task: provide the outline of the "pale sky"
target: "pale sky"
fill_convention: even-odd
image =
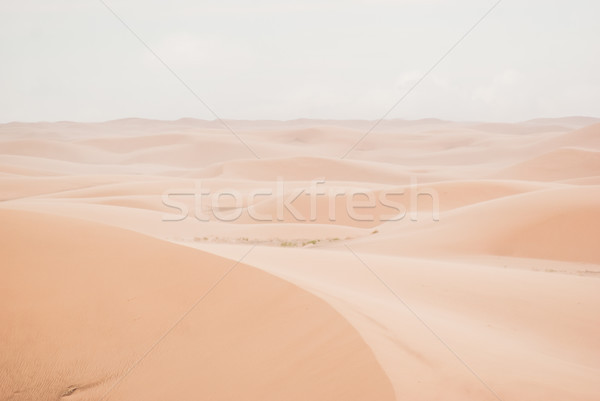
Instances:
[[[203,1],[105,0],[119,15],[222,119],[293,119],[298,118],[379,119],[497,0],[336,0],[332,1],[216,0]],[[100,121],[129,117],[172,119],[191,117],[213,120],[214,116],[97,0],[3,0],[0,4],[0,121]],[[600,0],[504,0],[388,117],[412,119],[433,117],[454,120],[518,121],[532,118],[577,115],[600,117]]]

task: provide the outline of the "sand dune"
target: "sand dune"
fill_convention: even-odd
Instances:
[[[43,158],[85,163],[92,163],[100,161],[106,163],[116,159],[110,157],[111,155],[93,148],[89,148],[68,142],[30,139],[28,140],[21,140],[6,142],[2,142],[2,153],[11,155],[32,156]]]
[[[79,399],[94,399],[117,385],[108,399],[139,398],[160,400],[165,398],[192,399],[217,397],[221,399],[339,399],[394,398],[390,384],[369,349],[354,329],[327,304],[297,287],[245,265],[237,267],[138,368],[121,382],[117,381],[137,359],[176,322],[179,317],[233,265],[233,261],[117,229],[48,215],[4,210],[2,214],[3,273],[1,310],[3,347],[2,366],[12,366],[0,379],[2,393],[14,399],[55,399],[72,394]]]
[[[600,150],[600,123],[596,123],[562,135],[547,140],[543,143],[546,147],[555,148],[567,146],[578,147],[590,149]]]
[[[0,124],[0,236],[2,264],[0,286],[0,400],[97,400],[110,389],[107,399],[322,400],[522,400],[597,400],[600,374],[600,255],[597,244],[600,233],[600,123],[591,117],[528,120],[517,124],[423,120],[385,120],[344,158],[340,159],[375,121],[300,120],[284,121],[226,121],[260,159],[218,121],[127,119],[97,123],[18,123]],[[217,280],[252,247],[244,262],[222,281]],[[217,283],[213,290],[189,315],[183,315],[200,296]]]
[[[507,197],[453,210],[442,216],[438,223],[424,217],[420,222],[403,221],[399,224],[391,222],[380,228],[380,235],[364,240],[360,247],[364,244],[364,249],[403,254],[414,254],[429,255],[459,253],[486,254],[586,262],[600,264],[600,251],[596,245],[597,239],[600,234],[600,187],[589,186],[578,188],[567,188],[540,191]]]
[[[507,177],[531,181],[552,181],[595,176],[600,173],[600,152],[568,148],[561,148],[526,161],[517,164],[496,174],[497,177]]]
[[[575,116],[569,116],[571,117],[553,118],[543,118],[533,119],[525,122],[531,124],[537,124],[546,125],[559,124],[572,130],[577,129],[595,124],[600,123],[600,119],[595,117]]]
[[[597,344],[599,321],[594,313],[600,305],[596,279],[521,268],[532,264],[526,260],[502,259],[499,267],[489,265],[489,260],[410,258],[359,252],[360,257],[390,285],[405,303],[398,301],[347,249],[333,249],[318,251],[311,249],[275,249],[261,248],[247,257],[248,263],[261,266],[269,272],[291,281],[326,299],[356,327],[373,349],[394,385],[398,399],[496,399],[408,309],[407,305],[459,354],[502,399],[519,399],[525,394],[543,399],[572,399],[593,400],[599,388],[597,384],[592,384],[599,356]],[[244,248],[237,245],[196,245],[222,255],[242,254]]]

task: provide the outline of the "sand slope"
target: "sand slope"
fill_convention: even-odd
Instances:
[[[502,171],[497,174],[498,177],[508,177],[521,180],[540,181],[556,181],[560,180],[598,176],[600,173],[600,152],[579,149],[563,148],[536,157],[532,159],[521,162]]]
[[[1,214],[2,223],[1,238],[3,259],[0,310],[2,346],[2,370],[0,393],[13,400],[54,400],[68,395],[70,399],[96,399],[118,383],[107,399],[205,399],[226,400],[249,399],[261,400],[350,399],[394,399],[391,386],[369,349],[355,330],[327,304],[299,288],[245,265],[240,265],[157,346],[154,352],[122,381],[117,382],[137,360],[233,265],[234,261],[152,239],[138,234],[85,222],[35,213],[3,210]]]
[[[444,258],[412,258],[355,251],[386,283],[403,301],[398,300],[358,259],[344,248],[322,250],[306,249],[270,249],[262,247],[248,256],[248,262],[295,283],[328,300],[358,329],[372,348],[395,387],[397,399],[493,400],[498,399],[485,386],[492,388],[503,400],[526,397],[549,400],[594,400],[600,387],[594,378],[597,373],[600,350],[596,343],[600,328],[600,315],[596,314],[600,304],[597,279],[579,274],[591,266],[511,258],[493,259]],[[241,254],[244,248],[237,245],[211,244],[197,244],[200,248],[224,255]],[[471,369],[475,370],[485,384],[481,383],[455,356],[452,351],[456,352]],[[532,265],[537,265],[539,270],[531,271]],[[563,268],[573,269],[569,275]],[[453,350],[448,349],[439,338]]]
[[[597,246],[597,239],[600,235],[600,188],[594,186],[539,191],[506,197],[457,209],[445,214],[438,222],[434,222],[425,215],[418,222],[404,221],[398,223],[388,223],[380,229],[378,236],[357,240],[360,248],[379,252],[416,255],[486,254],[584,262],[600,264],[600,250]]]

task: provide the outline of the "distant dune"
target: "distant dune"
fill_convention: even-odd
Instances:
[[[597,176],[600,171],[600,151],[596,151],[568,148],[561,148],[519,163],[502,171],[497,174],[498,177],[515,178],[520,180],[539,181],[556,181],[577,178],[589,177]]]

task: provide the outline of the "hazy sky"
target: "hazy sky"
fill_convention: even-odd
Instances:
[[[220,117],[238,119],[288,119],[299,118],[376,119],[382,116],[426,70],[464,34],[497,0],[417,0],[253,1],[219,0],[202,1],[106,0],[107,4],[195,90]],[[53,120],[99,121],[127,117],[174,119],[185,117],[215,119],[98,0],[3,0],[0,4],[0,122]],[[516,121],[537,117],[576,115],[600,116],[600,0],[504,0],[389,116],[396,118],[438,118],[458,120]]]

